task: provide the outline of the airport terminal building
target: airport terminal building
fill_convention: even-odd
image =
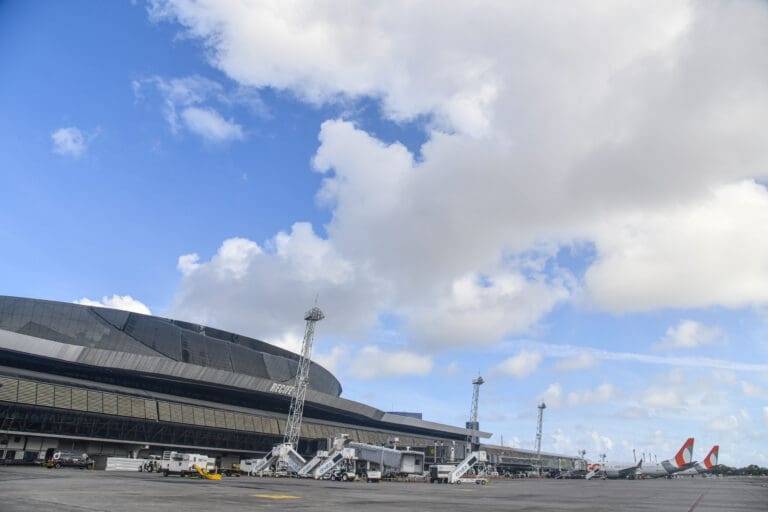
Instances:
[[[0,296],[0,459],[6,462],[38,460],[50,448],[84,451],[92,455],[143,455],[170,450],[205,452],[212,456],[230,457],[262,455],[282,440],[299,356],[259,340],[200,325],[118,310],[50,301]],[[341,384],[330,372],[312,362],[298,452],[308,455],[326,447],[329,439],[345,432],[352,440],[377,445],[391,443],[423,452],[425,465],[444,460],[451,449],[462,458],[468,433],[487,439],[490,434],[386,412],[341,397]],[[492,458],[504,450],[489,450]]]

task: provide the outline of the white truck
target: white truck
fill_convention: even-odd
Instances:
[[[211,473],[215,472],[215,459],[202,454],[183,453],[172,451],[165,451],[160,462],[160,472],[166,477],[172,474],[177,474],[183,477],[187,475],[199,474],[199,471],[194,467],[196,466],[206,473]]]

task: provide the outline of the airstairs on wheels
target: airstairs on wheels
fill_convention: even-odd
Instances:
[[[585,475],[585,480],[589,480],[600,475],[603,469],[601,464],[593,464],[589,472]]]
[[[288,443],[275,445],[271,451],[265,455],[265,457],[254,462],[251,467],[249,473],[252,477],[277,464],[281,465],[293,472],[298,474],[302,467],[306,464],[306,460],[294,449],[292,445]]]
[[[469,478],[465,478],[465,476],[476,464],[483,462],[487,462],[487,453],[484,451],[475,451],[477,452],[472,452],[449,474],[449,483],[459,484],[463,482],[470,482],[484,485],[487,483],[487,479],[480,476],[476,476]]]
[[[329,456],[329,451],[321,450],[316,453],[316,455],[311,459],[297,472],[300,477],[307,477],[311,475],[313,470],[322,462]]]
[[[307,476],[310,476],[316,479],[320,479],[330,472],[345,460],[353,460],[356,456],[354,448],[348,448],[349,440],[347,435],[343,434],[334,439],[331,448],[323,459],[321,463],[317,464],[315,470],[307,472]]]

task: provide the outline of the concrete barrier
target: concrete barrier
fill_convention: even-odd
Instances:
[[[105,471],[131,471],[138,472],[149,459],[139,459],[115,457],[107,457]]]

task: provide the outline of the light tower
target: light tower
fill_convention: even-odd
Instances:
[[[478,414],[479,392],[480,387],[485,381],[479,374],[478,377],[472,381],[473,387],[473,392],[470,416],[470,418],[466,425],[467,429],[478,431],[479,429]],[[467,437],[468,452],[472,450],[474,446],[479,444],[479,438],[477,435],[473,435],[468,432]]]
[[[544,402],[538,405],[539,412],[538,413],[537,431],[536,436],[536,456],[540,468],[540,458],[541,444],[543,421],[543,412],[546,407]]]
[[[301,356],[299,361],[295,383],[295,388],[291,401],[283,444],[290,444],[292,448],[296,449],[298,444],[300,433],[304,404],[307,391],[312,349],[315,327],[315,323],[323,319],[325,314],[317,307],[313,307],[305,315],[304,319],[306,322],[305,334],[303,339]]]

